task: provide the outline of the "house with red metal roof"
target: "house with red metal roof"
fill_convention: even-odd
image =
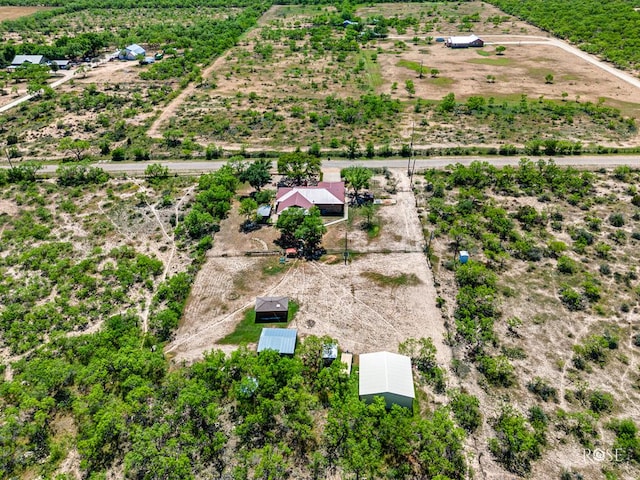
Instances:
[[[278,189],[276,196],[276,213],[278,214],[290,207],[297,207],[308,209],[314,206],[318,207],[322,215],[343,215],[344,211],[345,197],[345,187],[344,182],[319,182],[317,186],[282,187]]]

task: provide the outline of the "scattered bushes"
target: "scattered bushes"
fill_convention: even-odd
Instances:
[[[574,356],[573,361],[577,368],[585,369],[585,362],[592,362],[597,364],[602,367],[607,363],[609,356],[609,351],[618,348],[618,337],[607,332],[603,335],[592,335],[588,337],[580,344],[573,346]]]

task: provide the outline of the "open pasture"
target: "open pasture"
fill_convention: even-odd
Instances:
[[[354,138],[362,150],[368,142],[399,148],[403,142],[425,147],[436,146],[522,144],[531,139],[552,137],[582,144],[633,145],[638,139],[633,119],[639,114],[640,90],[552,44],[545,33],[477,1],[459,5],[423,4],[382,4],[357,10],[356,15],[366,25],[360,30],[336,25],[329,10],[313,7],[274,6],[262,18],[257,28],[222,58],[210,81],[212,88],[199,89],[179,107],[173,123],[203,146],[212,143],[225,148],[274,149],[318,144],[323,148],[342,148]],[[454,34],[463,35],[471,31],[483,37],[487,43],[483,48],[449,49],[434,39]],[[389,15],[386,36],[361,42],[362,34],[375,29],[378,15]],[[448,94],[453,92],[457,107],[445,115],[436,105]],[[469,97],[482,97],[480,109],[467,107]],[[588,111],[591,103],[604,108],[595,115]],[[507,47],[504,52],[495,51],[498,46]]]

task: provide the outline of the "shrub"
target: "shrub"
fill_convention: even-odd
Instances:
[[[497,438],[491,438],[489,442],[490,450],[497,460],[509,471],[518,475],[527,476],[531,469],[531,462],[541,456],[541,437],[526,424],[525,418],[510,406],[504,406],[500,415],[494,422],[494,429],[497,434]]]
[[[611,275],[611,269],[609,265],[607,264],[602,264],[601,266],[600,264],[599,270],[601,274],[606,276]]]
[[[582,296],[576,291],[568,285],[564,285],[560,290],[560,295],[562,303],[571,311],[583,310],[585,307]]]
[[[526,385],[529,391],[537,395],[538,397],[546,402],[552,400],[557,403],[558,401],[557,389],[548,384],[549,383],[540,377],[536,377]]]
[[[555,240],[548,242],[547,248],[549,252],[549,255],[557,258],[561,253],[567,250],[567,246],[564,242]]]
[[[451,395],[451,399],[450,406],[458,424],[468,432],[473,433],[482,424],[482,415],[480,410],[478,397],[463,393],[458,390],[454,390]]]
[[[145,161],[150,159],[150,155],[149,151],[141,147],[135,147],[133,150],[133,154],[135,162],[136,161]]]
[[[609,254],[612,248],[611,246],[603,242],[600,242],[595,245],[594,249],[598,257],[605,259],[609,258]]]
[[[591,410],[597,413],[604,412],[611,412],[613,408],[614,400],[613,396],[609,393],[596,390],[591,393],[589,398],[589,402]]]
[[[617,227],[621,227],[625,225],[625,221],[624,216],[620,213],[614,213],[609,216],[609,222],[612,226]]]
[[[515,385],[516,379],[513,366],[509,362],[506,356],[500,355],[495,357],[487,356],[480,357],[478,361],[478,368],[480,372],[484,374],[490,384],[494,386],[509,387]]]
[[[596,363],[601,366],[604,366],[608,360],[608,350],[617,349],[618,345],[618,337],[606,332],[605,335],[592,335],[586,338],[582,344],[574,345],[573,349],[575,354],[574,363],[578,369],[580,367],[576,363],[576,358],[585,361],[590,361]]]
[[[558,258],[557,265],[558,270],[562,273],[567,274],[573,274],[577,272],[579,268],[578,264],[574,260],[564,255]]]
[[[495,273],[494,273],[481,264],[477,262],[470,261],[470,262],[461,265],[457,268],[455,276],[456,277],[456,281],[460,287],[468,286],[473,287],[484,285],[494,288],[497,280]]]
[[[557,413],[558,422],[557,427],[564,432],[575,436],[583,447],[589,448],[593,448],[593,440],[598,437],[597,424],[597,415],[590,411],[570,413],[560,409]]]
[[[422,338],[418,340],[414,339],[407,340],[399,345],[399,352],[410,357],[413,365],[417,368],[427,383],[433,386],[436,392],[441,393],[445,392],[446,383],[443,369],[438,366],[436,359],[436,349],[431,338]]]
[[[607,427],[616,433],[616,439],[614,442],[613,448],[621,452],[626,452],[626,456],[623,461],[629,461],[631,460],[640,461],[640,438],[638,438],[638,429],[633,420],[629,418],[625,419],[614,420],[607,425]]]
[[[599,288],[596,282],[592,279],[588,279],[582,283],[582,285],[584,292],[584,296],[591,302],[597,302],[601,297],[601,293]]]
[[[111,151],[111,155],[112,161],[124,161],[126,158],[126,152],[124,148],[122,147],[117,147]]]

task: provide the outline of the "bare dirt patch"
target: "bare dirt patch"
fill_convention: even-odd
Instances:
[[[0,22],[7,20],[11,20],[34,14],[34,13],[50,9],[50,7],[29,7],[7,6],[0,6]]]
[[[9,200],[6,200],[0,199],[0,215],[6,214],[7,215],[12,216],[18,213],[18,207],[16,203]]]

